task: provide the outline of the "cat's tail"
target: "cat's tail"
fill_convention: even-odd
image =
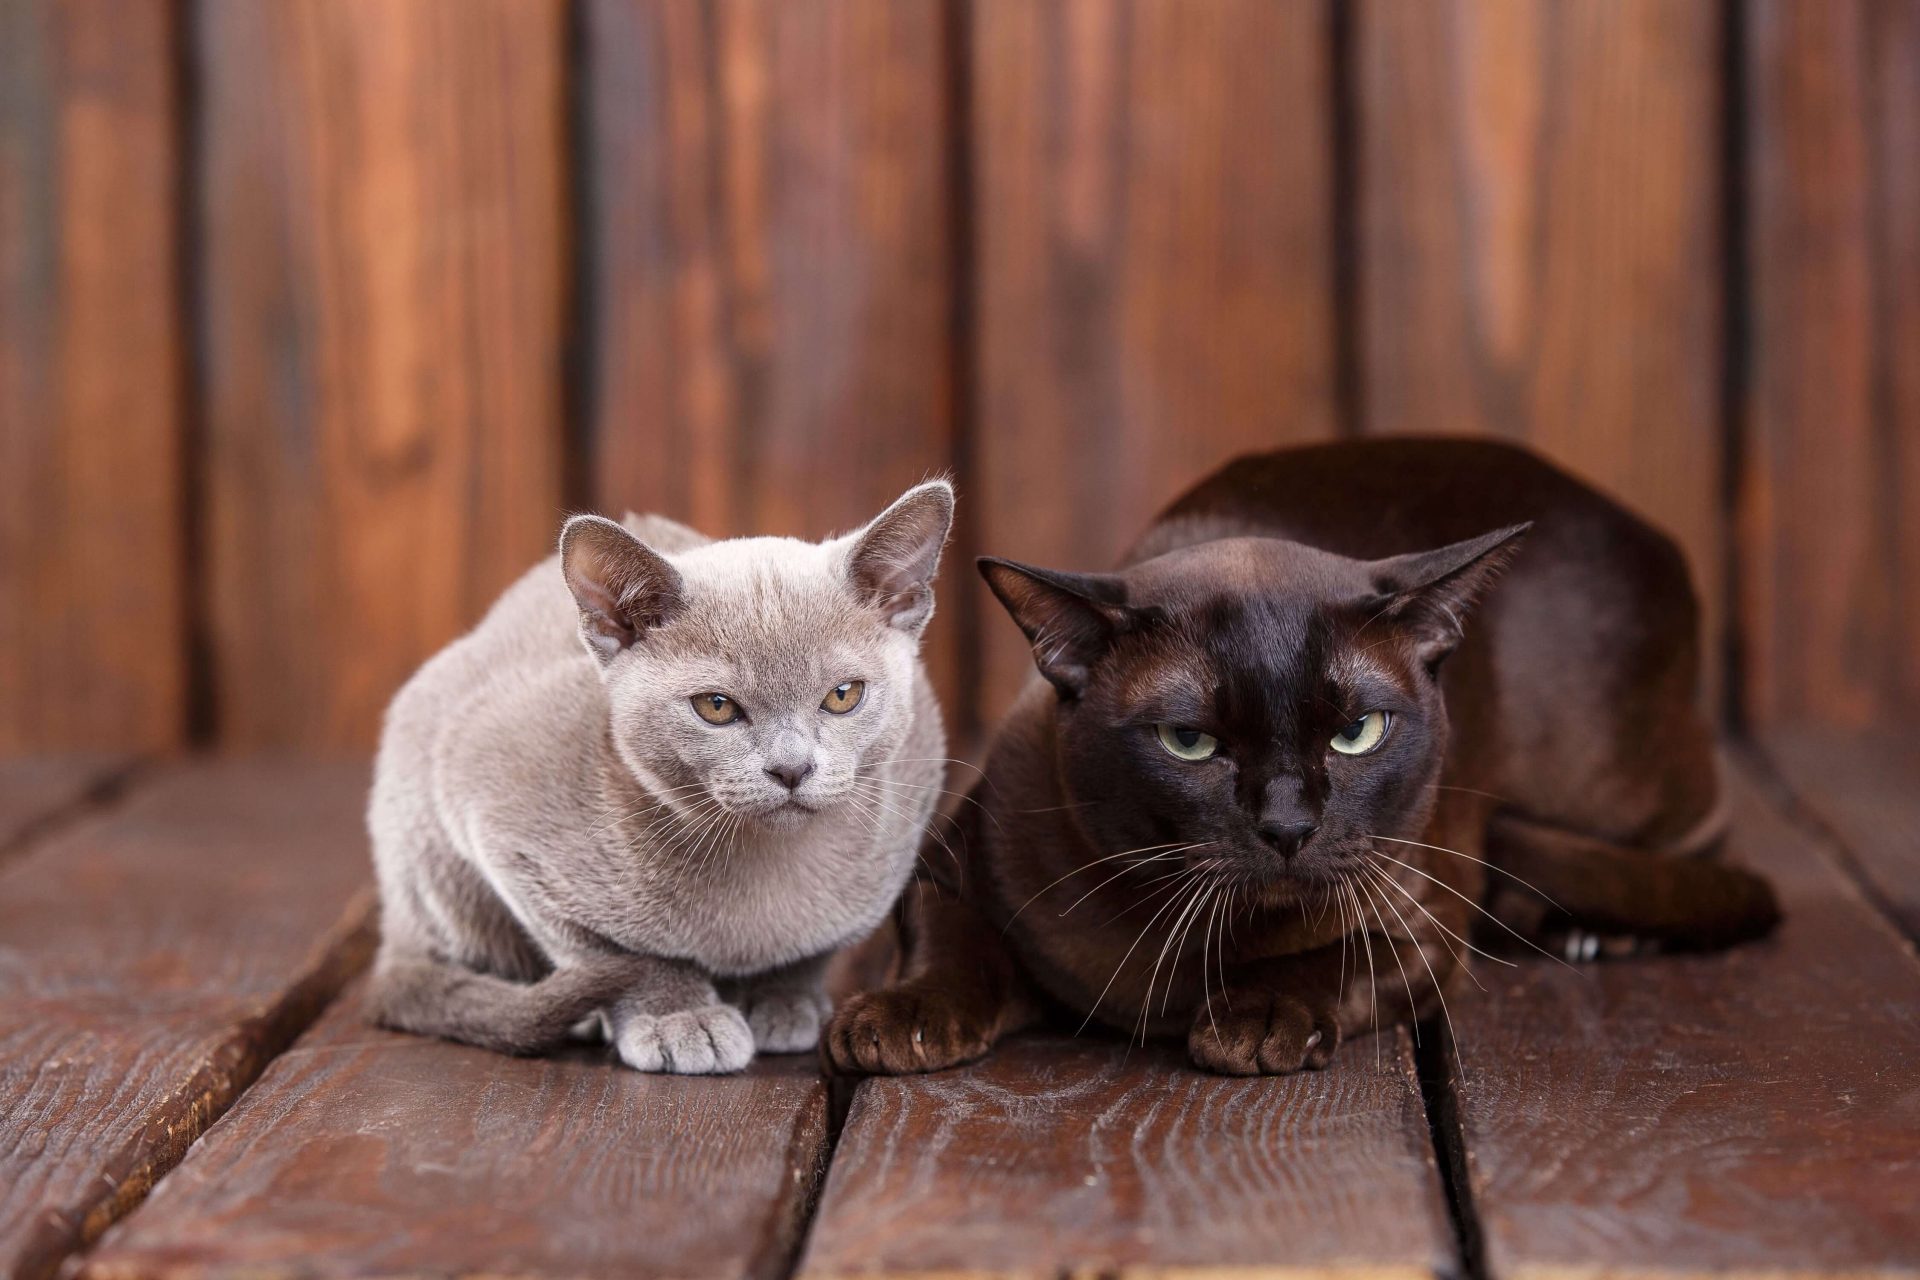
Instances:
[[[1486,857],[1503,872],[1490,887],[1489,911],[1516,931],[1534,938],[1561,938],[1576,930],[1595,937],[1651,944],[1662,950],[1711,950],[1766,936],[1779,923],[1781,913],[1771,884],[1760,875],[1701,854],[1714,853],[1724,830],[1690,833],[1685,849],[1651,850],[1628,847],[1503,811],[1492,818],[1487,835]]]
[[[394,954],[383,951],[374,967],[366,1002],[367,1015],[377,1024],[398,1030],[450,1039],[509,1054],[526,1055],[552,1050],[569,1039],[575,1026],[633,985],[632,967],[615,959],[557,969],[534,983],[520,983],[466,969],[423,954]]]

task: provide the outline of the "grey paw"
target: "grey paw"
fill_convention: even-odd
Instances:
[[[747,1003],[747,1020],[757,1050],[772,1053],[792,1053],[809,1051],[816,1047],[823,1027],[832,1010],[831,1002],[824,992],[815,990],[774,990],[750,997]]]
[[[754,1056],[754,1036],[739,1010],[729,1005],[717,1004],[658,1016],[644,1015],[632,1018],[620,1028],[615,1044],[620,1058],[629,1066],[641,1071],[692,1074],[726,1073],[744,1069]]]

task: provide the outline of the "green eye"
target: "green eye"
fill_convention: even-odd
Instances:
[[[1159,742],[1170,754],[1182,760],[1193,762],[1203,761],[1212,757],[1216,752],[1218,744],[1214,737],[1199,730],[1167,724],[1159,724],[1156,729]]]
[[[1331,741],[1332,750],[1345,755],[1365,755],[1376,749],[1384,738],[1390,721],[1388,713],[1381,711],[1372,711],[1338,730]]]

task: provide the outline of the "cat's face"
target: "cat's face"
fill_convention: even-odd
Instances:
[[[729,815],[756,822],[799,823],[846,800],[862,770],[894,753],[910,728],[919,639],[933,608],[932,581],[953,514],[952,491],[943,481],[916,487],[855,535],[816,544],[776,537],[716,542],[665,557],[611,521],[577,516],[562,535],[563,568],[581,611],[582,640],[601,663],[615,748],[635,776],[690,821]]]
[[[1507,531],[1426,554],[1368,564],[1267,538],[1221,540],[1174,552],[1113,575],[1065,575],[989,559],[981,564],[990,584],[1035,644],[1036,663],[1057,691],[1058,765],[1074,820],[1103,852],[1139,848],[1173,868],[1202,865],[1276,902],[1331,882],[1364,861],[1376,838],[1416,838],[1431,810],[1449,727],[1437,676],[1441,662],[1459,641],[1461,621],[1517,544],[1520,530]]]

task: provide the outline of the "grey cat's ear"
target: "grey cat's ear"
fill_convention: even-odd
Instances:
[[[934,605],[933,582],[953,520],[955,499],[951,484],[937,479],[911,488],[851,539],[847,559],[847,580],[858,598],[883,614],[891,626],[918,635],[932,616]]]
[[[605,662],[632,644],[645,632],[670,620],[683,606],[683,580],[675,567],[617,523],[599,516],[582,515],[569,518],[559,541],[564,578],[580,610],[580,633],[589,650]]]
[[[1077,698],[1085,689],[1093,666],[1105,653],[1115,637],[1131,627],[1124,580],[1110,575],[1072,574],[1035,567],[995,557],[982,557],[976,562],[987,583],[1032,644],[1037,668],[1064,698]]]
[[[1531,526],[1530,522],[1501,529],[1440,548],[1374,562],[1374,584],[1380,595],[1376,617],[1402,625],[1414,634],[1421,659],[1431,670],[1453,651],[1463,638],[1466,618],[1512,561]]]

